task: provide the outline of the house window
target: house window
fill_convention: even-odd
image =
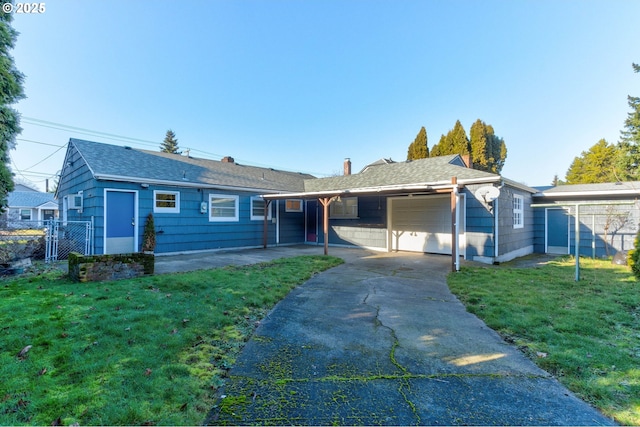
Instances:
[[[31,214],[31,209],[21,209],[20,212],[20,218],[21,220],[25,220],[27,221],[32,219]]]
[[[233,222],[239,220],[239,196],[231,195],[210,194],[209,197],[210,212],[209,216],[209,220],[213,222]]]
[[[180,213],[180,192],[162,191],[154,191],[154,213]]]
[[[285,211],[288,212],[302,212],[303,210],[303,204],[301,199],[287,199],[285,203]]]
[[[524,228],[524,198],[518,195],[514,195],[513,202],[513,228]]]
[[[251,197],[251,220],[264,220],[265,207],[266,201],[260,197]],[[267,219],[271,219],[271,208],[269,208],[267,214]]]
[[[340,198],[336,200],[330,204],[330,218],[357,218],[358,214],[358,197],[347,197],[345,198]]]

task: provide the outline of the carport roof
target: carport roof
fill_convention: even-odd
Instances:
[[[606,183],[562,185],[543,189],[533,196],[539,198],[560,199],[568,197],[618,197],[622,196],[631,197],[636,197],[640,196],[640,181],[631,181],[629,182],[616,182]]]
[[[309,180],[304,180],[304,192],[264,196],[273,199],[288,197],[316,197],[355,194],[402,193],[420,191],[429,192],[442,191],[453,187],[452,178],[456,176],[458,185],[462,185],[498,182],[502,179],[500,175],[468,168],[464,164],[458,154],[403,162],[381,164],[369,167],[357,174],[339,176]]]

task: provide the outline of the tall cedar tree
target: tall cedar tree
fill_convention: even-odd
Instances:
[[[618,169],[618,175],[617,179],[623,181],[640,180],[640,97],[628,96],[628,104],[632,109],[624,123],[625,129],[621,131],[621,137],[618,145],[619,151],[619,158],[617,163]],[[632,66],[635,73],[640,73],[640,65],[633,63]]]
[[[615,161],[618,154],[618,150],[616,146],[608,143],[604,138],[599,141],[587,151],[583,151],[580,157],[576,157],[567,172],[565,180],[567,184],[577,184],[600,183],[616,181],[616,174],[614,168]]]
[[[470,134],[470,140],[471,154],[474,164],[474,168],[488,172],[500,174],[505,162],[507,153],[506,146],[503,139],[495,135],[493,128],[479,119],[471,125]]]
[[[420,130],[413,142],[409,145],[408,149],[407,160],[414,160],[421,159],[429,157],[428,141],[425,127],[423,126]]]
[[[431,149],[431,157],[441,156],[453,154],[458,154],[462,155],[466,154],[470,154],[471,151],[470,142],[462,125],[459,120],[457,120],[453,129],[448,132],[446,136],[442,135],[439,142]]]
[[[16,68],[12,57],[8,52],[14,48],[18,33],[11,26],[12,14],[0,13],[0,213],[6,209],[8,202],[8,193],[14,190],[13,175],[9,168],[9,150],[15,148],[15,138],[21,131],[19,113],[10,106],[25,97],[22,85],[24,77]]]
[[[166,153],[178,154],[179,152],[178,141],[174,132],[170,128],[166,133],[166,135],[160,147],[160,151]]]

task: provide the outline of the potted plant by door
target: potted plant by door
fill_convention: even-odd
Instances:
[[[146,220],[144,228],[143,237],[142,251],[146,253],[153,253],[155,249],[156,243],[156,235],[155,231],[154,218],[152,213],[149,213]]]

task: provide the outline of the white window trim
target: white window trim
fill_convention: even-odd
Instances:
[[[260,215],[254,215],[254,202],[257,201],[264,202],[266,207],[266,200],[265,200],[261,197],[257,196],[253,196],[252,198],[251,196],[250,211],[250,216],[251,220],[257,220],[264,221],[264,214]],[[271,220],[272,216],[272,211],[271,204],[269,204],[267,215],[267,220]]]
[[[223,194],[209,194],[209,222],[235,222],[239,221],[239,196],[235,195]],[[212,205],[213,199],[233,199],[235,207],[235,213],[233,217],[212,217],[214,210]]]
[[[18,217],[19,217],[21,221],[31,221],[33,218],[33,213],[32,209],[28,208],[19,208],[18,211]],[[29,218],[27,219],[23,218],[22,215],[23,211],[28,211],[29,213]]]
[[[285,204],[285,211],[288,212],[303,212],[303,200],[301,199],[286,199]],[[296,202],[299,204],[299,208],[297,209],[293,209],[288,207],[287,204],[290,202]]]
[[[159,190],[153,190],[153,213],[180,213],[180,192]],[[175,197],[176,207],[157,207],[157,195],[162,194],[173,195],[177,197]]]
[[[340,202],[334,202],[330,204],[330,212],[329,217],[335,219],[357,219],[358,217],[359,202],[358,197],[341,197],[341,201],[345,202],[346,200],[355,199],[356,211],[355,213],[337,214],[334,209],[335,208],[335,204]]]
[[[516,229],[524,228],[524,197],[519,195],[513,195],[513,228]],[[516,208],[516,200],[519,200],[519,208]]]

